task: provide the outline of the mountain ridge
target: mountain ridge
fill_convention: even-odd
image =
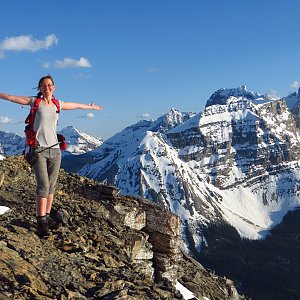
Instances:
[[[10,207],[9,211],[0,216],[0,276],[1,282],[0,289],[1,299],[44,299],[124,299],[128,300],[141,299],[184,299],[180,292],[176,290],[175,283],[179,282],[186,287],[199,299],[206,297],[210,299],[233,300],[246,299],[239,295],[232,281],[223,277],[217,276],[197,262],[183,249],[180,234],[180,221],[178,217],[160,206],[145,199],[119,195],[119,191],[116,187],[100,184],[95,181],[61,170],[54,205],[50,218],[51,236],[47,239],[41,239],[36,235],[35,206],[35,180],[31,169],[21,156],[4,158],[0,165],[0,205]]]

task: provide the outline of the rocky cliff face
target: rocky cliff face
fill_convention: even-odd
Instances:
[[[1,299],[155,299],[183,299],[181,294],[173,287],[177,280],[190,289],[200,299],[241,299],[231,281],[215,275],[204,268],[187,254],[182,247],[180,219],[174,214],[163,209],[158,205],[147,200],[130,196],[121,196],[116,188],[100,184],[92,180],[61,171],[54,208],[51,217],[52,235],[47,239],[39,239],[35,232],[34,203],[35,186],[33,174],[22,157],[10,157],[0,162],[0,205],[9,207],[10,211],[0,216],[0,291]]]
[[[207,106],[202,113],[189,120],[190,124],[172,130],[166,134],[173,146],[179,149],[179,155],[182,160],[201,165],[201,173],[205,175],[205,179],[221,189],[240,185],[245,181],[258,176],[275,167],[284,163],[298,160],[300,155],[300,143],[295,120],[289,111],[286,102],[282,99],[255,106],[251,101],[243,97],[237,98],[230,96],[225,104]]]

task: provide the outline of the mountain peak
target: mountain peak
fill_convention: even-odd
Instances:
[[[299,106],[300,100],[300,86],[297,92],[294,92],[290,94],[286,97],[285,98],[286,102],[288,106],[291,111]]]
[[[66,132],[79,134],[80,132],[78,129],[73,126],[68,126],[66,127],[61,130]]]
[[[224,105],[227,103],[227,99],[231,97],[242,97],[252,101],[259,97],[263,97],[260,94],[249,91],[247,91],[246,85],[242,85],[237,88],[222,88],[213,93],[206,103],[206,107],[219,104],[220,105]]]
[[[67,148],[64,154],[71,154],[76,155],[85,153],[89,151],[93,150],[101,145],[103,141],[102,140],[81,132],[76,128],[73,126],[68,126],[57,132],[64,135],[67,142]]]
[[[193,112],[181,112],[179,111],[175,108],[171,108],[169,112],[163,115],[153,122],[153,124],[149,130],[163,133],[183,123],[196,114]]]

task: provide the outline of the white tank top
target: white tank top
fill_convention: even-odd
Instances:
[[[33,128],[36,133],[36,138],[39,146],[44,147],[49,147],[57,143],[58,143],[57,136],[57,124],[59,116],[59,113],[56,112],[57,108],[55,104],[51,106],[47,106],[41,101],[35,116],[34,124]],[[36,97],[30,97],[30,106],[33,107]],[[63,101],[59,101],[60,107],[61,109],[63,106]],[[57,145],[52,148],[59,148],[59,145]]]

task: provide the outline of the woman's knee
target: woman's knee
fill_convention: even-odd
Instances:
[[[42,197],[47,198],[50,193],[50,189],[49,185],[44,185],[42,186],[37,186],[36,193],[39,197]]]
[[[55,186],[53,187],[50,186],[49,190],[49,194],[54,194],[55,192],[56,187]]]

